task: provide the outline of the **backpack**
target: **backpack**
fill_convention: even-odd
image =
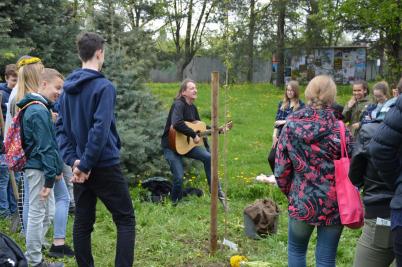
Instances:
[[[142,197],[142,200],[157,203],[162,202],[164,198],[170,195],[172,188],[172,183],[167,179],[163,177],[152,177],[145,180],[141,182],[142,188],[149,190],[148,191],[146,195]]]
[[[26,161],[26,154],[23,148],[22,127],[21,123],[23,115],[23,111],[29,106],[34,104],[38,104],[43,105],[47,110],[47,108],[42,102],[38,101],[32,101],[23,107],[17,114],[13,119],[9,129],[8,129],[4,143],[5,159],[10,169],[14,171],[21,171],[25,165]]]
[[[23,252],[19,246],[9,237],[2,233],[0,233],[0,267],[28,267],[28,264]]]

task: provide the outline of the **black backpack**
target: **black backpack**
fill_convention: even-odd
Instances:
[[[9,237],[2,233],[0,233],[0,267],[28,267],[28,264],[23,252],[19,246]]]

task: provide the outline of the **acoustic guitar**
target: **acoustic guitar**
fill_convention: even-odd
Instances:
[[[169,148],[181,155],[187,154],[190,150],[197,146],[200,146],[204,143],[200,141],[198,144],[194,143],[193,138],[187,136],[177,131],[171,126],[169,130],[169,137],[168,135],[169,144]],[[185,121],[185,124],[195,132],[196,132],[198,136],[203,137],[211,134],[212,130],[208,129],[205,123],[201,121],[197,121],[189,122]],[[233,125],[232,121],[230,121],[220,128],[219,126],[219,133],[223,133],[231,129]]]

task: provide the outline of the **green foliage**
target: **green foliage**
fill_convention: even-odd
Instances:
[[[66,0],[55,1],[51,0],[24,0],[20,1],[12,0],[7,0],[0,5],[0,12],[1,16],[9,20],[10,24],[6,34],[8,42],[14,42],[14,49],[11,45],[11,53],[5,53],[9,56],[9,60],[15,63],[20,56],[27,53],[31,55],[41,57],[46,66],[58,69],[61,73],[69,73],[79,62],[76,56],[74,40],[78,32],[78,25],[73,17],[71,13],[70,2]]]
[[[372,47],[376,49],[375,53],[381,57],[384,51],[388,59],[386,60],[385,74],[386,79],[390,82],[394,82],[398,81],[401,74],[401,50],[402,22],[401,18],[402,10],[402,5],[401,1],[393,0],[345,0],[341,8],[345,21],[345,29],[357,33],[357,39],[367,42],[372,43]]]
[[[12,26],[12,21],[7,13],[2,10],[7,3],[8,2],[0,3],[0,71],[1,75],[0,76],[2,81],[5,65],[15,63],[17,57],[21,54],[27,53],[29,50],[27,44],[24,44],[23,40],[18,38],[12,38],[9,36]]]

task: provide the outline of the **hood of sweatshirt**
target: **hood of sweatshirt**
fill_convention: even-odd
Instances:
[[[0,91],[4,91],[8,93],[9,94],[11,93],[12,89],[8,88],[7,84],[5,83],[0,83]]]
[[[74,71],[66,78],[66,79],[63,86],[64,91],[68,94],[80,94],[81,92],[85,87],[85,86],[88,82],[98,78],[104,78],[103,74],[97,71],[89,69],[78,69]]]
[[[25,97],[18,102],[17,105],[20,108],[22,108],[29,103],[35,101],[39,101],[48,106],[50,105],[50,102],[45,99],[44,97],[39,94],[35,93],[30,93],[26,95],[25,96]]]

